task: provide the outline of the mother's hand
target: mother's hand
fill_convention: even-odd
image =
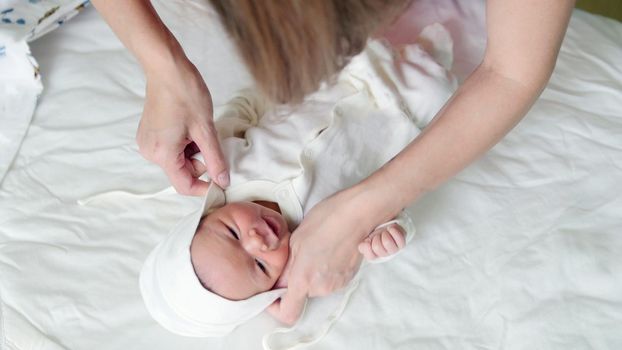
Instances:
[[[345,286],[354,276],[360,267],[362,256],[358,250],[358,246],[365,236],[376,226],[370,216],[366,215],[372,208],[373,203],[363,200],[362,196],[352,188],[337,193],[316,205],[305,217],[301,224],[293,233],[290,242],[291,249],[289,262],[284,274],[288,288],[278,305],[281,315],[280,319],[286,323],[293,324],[300,316],[307,297],[324,296]]]
[[[189,195],[203,195],[206,191],[209,184],[198,179],[198,173],[190,159],[191,153],[200,151],[205,159],[208,173],[222,188],[229,185],[229,177],[227,167],[218,140],[213,121],[213,107],[210,93],[199,72],[190,61],[186,60],[171,67],[167,67],[152,74],[147,74],[147,82],[146,99],[143,114],[136,137],[140,152],[147,159],[162,167],[172,184],[179,193]]]

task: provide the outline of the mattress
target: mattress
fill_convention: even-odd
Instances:
[[[622,349],[622,68],[622,23],[576,10],[573,14],[552,80],[527,116],[512,132],[482,158],[409,208],[419,232],[405,252],[389,263],[370,266],[342,314],[325,338],[309,349]],[[17,154],[0,185],[0,349],[261,349],[261,337],[279,325],[264,313],[226,337],[215,339],[185,338],[167,332],[149,317],[140,296],[137,277],[144,259],[181,216],[195,208],[199,199],[174,195],[162,170],[140,157],[134,138],[142,109],[145,81],[139,66],[91,7],[57,30],[30,44],[40,68],[44,89]],[[237,90],[252,82],[212,12],[198,1],[159,1],[156,7],[204,76],[218,106],[226,102]],[[483,1],[443,1],[433,8],[430,1],[418,1],[415,9],[422,15],[412,22],[413,31],[436,21],[450,30],[454,44],[453,72],[461,79],[476,65],[485,44]]]

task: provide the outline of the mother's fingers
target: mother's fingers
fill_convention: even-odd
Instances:
[[[178,193],[186,195],[199,196],[204,195],[209,187],[209,183],[198,179],[195,176],[196,171],[191,159],[186,159],[182,151],[181,156],[185,158],[180,161],[181,166],[177,165],[178,163],[173,164],[163,167],[171,183]]]
[[[211,179],[217,183],[220,187],[224,188],[228,187],[230,181],[228,168],[218,140],[216,131],[212,123],[205,125],[200,125],[190,129],[190,136],[192,140],[198,147],[203,156],[208,173]]]
[[[289,325],[293,325],[300,317],[304,309],[307,299],[307,291],[306,284],[295,284],[298,282],[302,283],[304,281],[300,279],[295,279],[290,281],[293,282],[288,288],[286,292],[281,298],[280,304],[281,314],[281,320]]]

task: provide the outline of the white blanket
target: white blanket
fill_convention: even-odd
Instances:
[[[622,347],[622,163],[622,43],[622,23],[576,11],[573,16],[552,81],[527,117],[497,146],[455,178],[417,203],[412,209],[419,235],[396,260],[370,268],[340,319],[324,339],[312,349],[529,349],[617,349]],[[159,327],[146,313],[138,291],[137,276],[144,257],[177,220],[196,205],[196,200],[166,193],[152,196],[169,185],[159,168],[141,159],[133,139],[144,99],[144,81],[139,66],[91,8],[54,33],[33,44],[32,51],[39,62],[46,87],[20,151],[0,187],[0,349],[259,349],[262,336],[277,324],[264,314],[224,339],[197,339],[178,337]],[[203,73],[219,104],[227,100],[236,89],[248,85],[248,76],[216,25],[199,19],[209,14],[198,2],[167,1],[158,6]],[[484,16],[482,1],[445,2],[445,25]],[[82,205],[77,202],[108,191],[130,192],[116,201],[96,199]],[[475,30],[451,34],[481,42],[481,33]]]

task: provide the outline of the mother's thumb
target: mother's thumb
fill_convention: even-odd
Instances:
[[[207,171],[207,172],[211,179],[217,183],[220,187],[224,188],[229,186],[230,180],[228,168],[214,128],[210,128],[209,131],[205,130],[191,135],[192,139],[198,147],[203,156]]]
[[[307,301],[307,293],[302,289],[292,289],[291,286],[285,294],[281,298],[280,305],[282,321],[290,325],[295,324],[302,314]]]

